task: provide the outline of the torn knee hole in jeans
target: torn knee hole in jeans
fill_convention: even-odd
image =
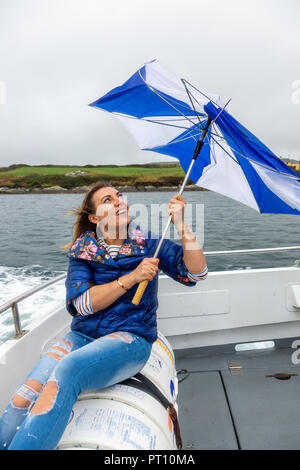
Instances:
[[[61,340],[61,341],[56,343],[52,346],[50,348],[46,353],[45,355],[53,358],[59,361],[60,360],[71,352],[73,346],[70,342],[65,340]]]
[[[116,332],[109,334],[106,336],[115,339],[121,340],[127,343],[131,343],[134,339],[129,333],[125,332]]]
[[[12,405],[18,408],[29,408],[31,405],[37,398],[43,386],[39,381],[32,379],[28,379],[25,383],[21,385],[12,399]]]
[[[43,414],[44,414],[51,410],[55,402],[56,397],[59,389],[58,388],[57,381],[53,380],[47,382],[43,390],[32,409],[30,410],[30,414],[36,415]]]

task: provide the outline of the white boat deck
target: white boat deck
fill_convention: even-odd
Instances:
[[[300,269],[296,266],[285,268],[218,272],[210,273],[207,280],[190,289],[164,276],[160,279],[159,290],[158,328],[170,342],[176,354],[176,370],[184,369],[188,372],[180,375],[179,394],[178,398],[179,416],[184,449],[300,449],[300,417],[299,397],[300,393],[300,365],[292,363],[292,344],[300,331]],[[55,338],[60,338],[69,330],[71,318],[67,312],[62,298],[62,306],[43,320],[37,319],[28,332],[22,336],[10,339],[0,345],[0,413],[4,410],[12,394],[40,358],[42,353]],[[262,351],[236,352],[235,344],[275,340],[275,348]],[[266,375],[280,374],[294,374],[285,381]]]

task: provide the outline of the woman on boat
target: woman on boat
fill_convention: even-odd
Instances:
[[[198,280],[204,280],[207,274],[207,266],[201,247],[184,221],[184,211],[185,201],[181,195],[174,196],[169,203],[169,212],[181,238],[181,246],[167,239],[163,242],[157,259],[152,258],[160,238],[150,232],[146,234],[130,220],[129,205],[120,192],[110,184],[101,182],[94,185],[86,195],[77,215],[72,245],[69,251],[69,265],[66,283],[66,295],[67,309],[73,317],[70,332],[51,346],[13,396],[0,421],[0,449],[55,449],[65,429],[74,404],[82,391],[107,387],[133,376],[143,368],[150,356],[152,344],[157,338],[156,310],[157,306],[158,270],[160,269],[173,279],[187,286],[194,286]],[[139,283],[145,280],[149,281],[139,304],[134,306],[132,299]]]

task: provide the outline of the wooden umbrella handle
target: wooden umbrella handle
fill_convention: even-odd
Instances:
[[[149,281],[148,280],[144,280],[139,283],[138,287],[134,296],[131,302],[135,305],[139,305],[141,299],[147,286]],[[159,242],[154,254],[153,258],[157,258],[159,252],[169,226],[171,222],[172,216],[170,215],[163,234]]]
[[[140,301],[147,286],[149,281],[148,280],[143,280],[145,281],[141,281],[139,284],[135,294],[132,300],[132,303],[135,305],[139,305]]]

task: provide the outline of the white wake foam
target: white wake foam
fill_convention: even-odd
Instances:
[[[27,266],[20,268],[0,266],[0,305],[21,294],[37,286],[44,284],[49,280],[64,273],[62,272],[48,272],[41,266],[35,265],[33,266]],[[65,299],[65,288],[64,283],[64,279],[37,293],[24,300],[18,304],[20,315],[22,329],[29,328],[31,324],[39,318],[43,318],[52,310],[64,305]],[[0,315],[0,343],[14,335],[14,328],[11,307]]]

